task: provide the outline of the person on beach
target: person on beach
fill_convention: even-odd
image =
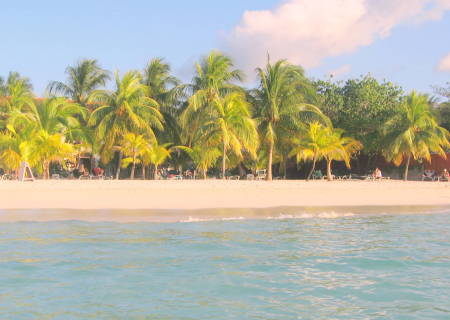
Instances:
[[[449,181],[450,179],[450,174],[447,169],[444,169],[441,175],[440,180],[444,180]]]
[[[96,167],[92,170],[94,175],[94,176],[98,177],[103,176],[104,172],[105,171],[101,168],[97,166],[98,167]]]
[[[372,176],[375,179],[382,179],[383,175],[382,177],[382,173],[381,170],[377,167],[373,173]]]

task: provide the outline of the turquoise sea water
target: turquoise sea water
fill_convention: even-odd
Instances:
[[[363,215],[323,218],[217,221],[166,224],[146,223],[123,224],[115,223],[57,222],[33,223],[0,223],[0,319],[295,319],[450,319],[450,213],[424,215]]]

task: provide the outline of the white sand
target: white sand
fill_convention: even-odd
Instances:
[[[320,181],[309,182],[301,181],[222,181],[218,180],[200,181],[76,181],[53,180],[53,181],[18,182],[0,181],[0,209],[158,209],[195,209],[218,208],[263,208],[287,206],[366,206],[425,205],[443,206],[450,205],[450,183],[445,182],[361,181],[336,181],[332,182]]]

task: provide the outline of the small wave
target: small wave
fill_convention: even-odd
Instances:
[[[178,221],[181,223],[209,222],[218,221],[230,221],[253,220],[278,220],[311,219],[334,219],[346,217],[352,217],[356,215],[353,213],[348,213],[326,212],[322,212],[320,213],[313,213],[291,214],[281,214],[277,216],[259,217],[233,217],[211,218],[200,218],[190,216],[186,219]]]
[[[216,218],[196,218],[191,216],[187,219],[185,220],[181,220],[178,222],[185,223],[203,222],[220,221],[233,221],[244,220],[247,218],[241,217],[234,217]]]
[[[311,219],[315,218],[326,219],[334,219],[346,217],[352,217],[356,215],[353,213],[347,213],[327,212],[323,212],[321,213],[312,213],[294,214],[296,215],[288,214],[281,214],[278,216],[274,216],[268,217],[265,219],[270,220],[278,220],[299,219]]]

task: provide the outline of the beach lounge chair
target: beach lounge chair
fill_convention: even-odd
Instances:
[[[78,179],[81,180],[91,180],[92,178],[93,177],[89,174],[90,173],[86,171],[81,175],[80,175]]]
[[[257,170],[256,175],[256,180],[265,180],[267,176],[267,170],[265,169],[261,170]]]
[[[255,180],[255,176],[252,174],[247,174],[246,177],[247,180]]]
[[[314,180],[323,180],[324,178],[324,176],[321,170],[318,170],[314,171],[311,177]]]
[[[431,181],[435,181],[437,177],[436,176],[436,172],[433,170],[425,170],[422,176],[422,181],[430,180]]]
[[[1,180],[14,180],[14,176],[11,174],[5,174],[1,175]]]

